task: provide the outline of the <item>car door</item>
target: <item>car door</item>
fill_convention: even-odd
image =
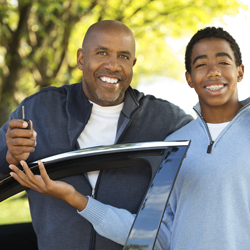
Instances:
[[[183,159],[189,146],[189,141],[179,141],[177,142],[152,142],[134,143],[120,144],[108,146],[97,147],[69,152],[46,158],[42,160],[51,179],[57,179],[82,173],[91,171],[115,168],[131,167],[141,165],[147,165],[151,167],[152,173],[152,179],[139,210],[126,242],[124,249],[153,249],[160,225],[165,208]],[[5,176],[0,181],[0,202],[26,189],[18,183],[10,176]],[[30,169],[36,174],[39,174],[37,161],[29,164]],[[143,231],[143,237],[139,236]]]

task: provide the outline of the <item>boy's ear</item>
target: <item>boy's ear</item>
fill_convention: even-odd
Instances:
[[[191,77],[191,74],[190,73],[186,71],[185,74],[186,80],[189,86],[192,88],[194,87],[193,84]]]
[[[238,74],[237,81],[239,82],[243,79],[244,73],[244,65],[240,65],[238,68]]]

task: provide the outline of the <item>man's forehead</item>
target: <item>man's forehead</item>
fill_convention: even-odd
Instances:
[[[117,50],[127,50],[133,52],[135,48],[133,36],[130,33],[123,29],[116,29],[106,28],[104,29],[99,28],[92,30],[87,39],[84,43],[83,46],[83,50],[85,46],[89,48],[91,46],[92,49],[103,48],[109,49],[110,48],[115,46]]]

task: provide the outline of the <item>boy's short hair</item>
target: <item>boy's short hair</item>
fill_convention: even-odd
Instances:
[[[191,57],[193,46],[198,42],[203,39],[208,38],[219,38],[225,40],[229,43],[231,48],[234,53],[235,60],[236,64],[236,66],[240,66],[242,63],[241,51],[237,43],[233,37],[226,31],[219,27],[220,28],[212,27],[208,27],[198,31],[191,39],[186,48],[185,57],[185,63],[186,71],[190,73],[191,73]]]

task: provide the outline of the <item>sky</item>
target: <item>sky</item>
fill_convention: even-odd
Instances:
[[[223,27],[223,29],[227,31],[234,37],[238,44],[241,50],[242,56],[242,60],[245,67],[244,77],[242,82],[238,83],[238,87],[239,99],[241,100],[245,99],[250,96],[250,37],[248,33],[250,25],[250,3],[246,0],[242,1],[249,6],[247,11],[240,9],[238,15],[233,17],[225,16],[223,18],[224,22],[223,24],[217,21],[211,24],[206,25],[209,26]],[[171,102],[181,107],[187,113],[191,114],[195,116],[195,114],[192,107],[199,101],[195,92],[195,91],[188,86],[185,80],[185,72],[183,72],[183,81],[178,82],[175,79],[160,77],[160,75],[154,83],[151,78],[150,80],[143,79],[137,88],[138,89],[146,94],[151,94],[159,98],[166,99]],[[180,48],[185,48],[190,38],[183,38],[185,39],[173,40],[166,40],[169,45],[173,44],[172,50],[173,49],[180,52]],[[180,56],[184,62],[184,54],[181,54]],[[148,82],[153,82],[153,83],[149,84]]]

